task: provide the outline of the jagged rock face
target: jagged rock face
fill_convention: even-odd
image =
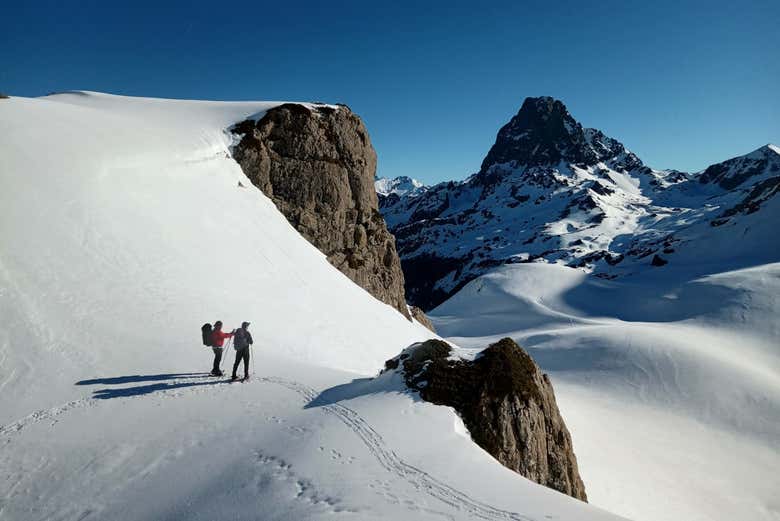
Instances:
[[[374,185],[376,155],[363,122],[344,105],[337,108],[323,106],[312,109],[296,104],[286,104],[268,111],[260,121],[247,120],[235,126],[233,132],[242,137],[233,150],[234,157],[252,183],[265,193],[301,234],[327,256],[329,262],[378,299],[394,307],[406,317],[410,317],[404,297],[404,280],[393,237],[388,231],[379,210]]]
[[[713,166],[698,174],[651,169],[619,142],[595,129],[583,128],[560,101],[547,97],[526,99],[517,115],[502,127],[479,172],[460,182],[445,182],[411,194],[388,194],[379,206],[396,240],[405,276],[407,301],[429,312],[475,278],[503,263],[555,262],[592,272],[598,277],[611,279],[649,268],[674,269],[679,258],[691,262],[689,253],[707,244],[715,232],[737,237],[739,233],[756,233],[758,211],[766,212],[766,219],[774,219],[774,197],[780,190],[780,148],[771,145]],[[735,238],[734,248],[723,248],[732,257],[754,255],[749,246],[740,247]]]
[[[509,338],[505,338],[484,350],[474,361],[450,360],[451,347],[441,340],[432,340],[413,346],[397,357],[386,362],[385,370],[400,370],[410,388],[418,391],[423,399],[432,403],[451,406],[460,414],[474,441],[505,466],[536,482],[587,502],[585,488],[579,473],[570,435],[556,404],[553,388],[548,378],[525,351]]]
[[[583,127],[572,117],[563,103],[550,97],[526,98],[517,115],[499,130],[496,141],[483,161],[480,172],[485,174],[491,166],[498,164],[518,163],[530,166],[534,165],[553,164],[564,160],[576,163],[591,164],[600,160],[597,152],[588,144]]]
[[[499,130],[495,143],[484,159],[479,174],[486,174],[494,165],[528,166],[553,165],[562,161],[584,166],[594,165],[600,161],[608,160],[624,154],[624,166],[629,169],[641,166],[641,161],[617,141],[604,135],[600,130],[584,128],[575,120],[561,101],[548,97],[526,98],[519,111],[506,125]]]

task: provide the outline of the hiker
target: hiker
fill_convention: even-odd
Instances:
[[[211,374],[213,376],[222,376],[225,374],[219,369],[223,351],[223,344],[225,339],[233,337],[235,333],[226,333],[222,331],[222,321],[215,322],[212,334],[212,347],[215,357],[213,367]]]
[[[248,379],[249,373],[250,347],[253,343],[252,335],[247,330],[250,324],[249,322],[243,322],[240,329],[235,330],[234,343],[234,347],[236,351],[236,356],[231,377],[232,381],[237,379],[236,373],[240,362],[243,360],[244,368],[244,380]]]

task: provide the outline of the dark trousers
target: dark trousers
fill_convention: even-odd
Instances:
[[[214,347],[213,350],[215,356],[213,365],[212,374],[218,373],[220,370],[219,368],[223,352],[223,348]]]
[[[240,362],[243,360],[244,368],[244,377],[247,378],[249,374],[249,370],[250,352],[249,347],[247,347],[236,351],[236,356],[235,361],[233,367],[232,376],[236,378],[236,373]]]

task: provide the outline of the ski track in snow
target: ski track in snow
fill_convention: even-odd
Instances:
[[[374,430],[368,422],[354,410],[338,403],[318,407],[323,411],[336,417],[358,436],[370,452],[384,469],[419,490],[459,511],[466,512],[471,517],[490,520],[535,521],[533,518],[517,513],[496,508],[479,501],[435,478],[426,472],[403,461],[392,449],[388,447],[380,434]],[[0,427],[0,436],[6,438],[6,445],[11,442],[11,436],[34,424],[51,420],[53,426],[57,417],[74,409],[95,406],[107,400],[91,397],[72,401],[47,409],[38,410],[14,422]],[[319,393],[313,389],[299,382],[279,377],[271,376],[256,378],[257,381],[281,386],[300,395],[307,404],[316,399]],[[161,390],[153,394],[160,396],[174,397],[206,391],[202,388],[191,388],[187,390],[174,390],[176,385],[191,381],[186,379],[170,380],[171,390]],[[450,517],[446,513],[423,509],[429,513]],[[126,401],[140,396],[120,398]]]

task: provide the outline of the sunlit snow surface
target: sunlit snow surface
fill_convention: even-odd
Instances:
[[[570,432],[591,503],[637,520],[657,521],[690,520],[775,520],[780,518],[780,377],[780,264],[774,263],[700,277],[701,265],[676,267],[670,265],[613,281],[602,280],[568,267],[546,264],[521,264],[502,267],[473,281],[430,314],[440,334],[466,347],[479,348],[503,336],[511,336],[524,346],[551,376],[557,400]]]
[[[451,409],[425,404],[400,391],[401,383],[389,375],[370,381],[385,360],[431,333],[367,294],[328,264],[323,255],[298,235],[266,197],[252,187],[228,152],[232,139],[224,130],[247,117],[256,117],[279,103],[220,103],[127,98],[90,93],[71,93],[36,99],[14,98],[0,101],[0,341],[0,518],[4,520],[451,519],[525,520],[608,520],[613,515],[532,483],[501,466],[469,440]],[[248,319],[255,339],[255,375],[246,384],[205,377],[213,355],[199,343],[201,323],[222,319],[229,329]],[[595,482],[609,472],[593,465],[589,447],[600,442],[575,429],[576,448],[584,455],[587,487],[597,494],[615,481]],[[562,399],[564,410],[578,426],[576,404]],[[613,441],[628,450],[635,442],[615,434]]]

